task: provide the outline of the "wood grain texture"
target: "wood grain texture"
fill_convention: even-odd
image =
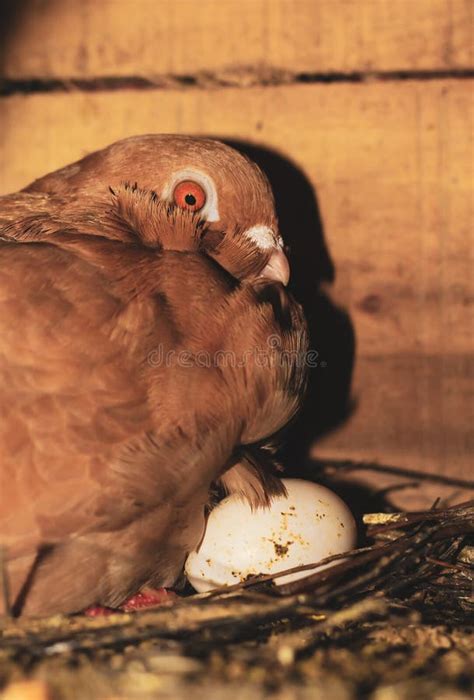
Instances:
[[[359,354],[356,361],[353,388],[356,407],[352,416],[342,428],[324,437],[314,445],[313,456],[319,458],[347,459],[393,465],[421,471],[449,475],[472,480],[472,455],[474,451],[474,359],[472,355],[455,354],[437,355],[405,353],[393,356],[366,356]],[[421,489],[402,491],[395,501],[405,508],[430,507],[437,497],[455,494],[458,501],[470,499],[473,494],[454,487],[444,487],[437,484],[424,484]],[[381,486],[412,481],[408,477],[402,479],[361,471],[356,474],[367,481],[377,482]]]
[[[471,351],[473,333],[467,318],[472,300],[469,285],[473,261],[472,140],[473,105],[469,86],[463,81],[394,84],[305,86],[245,90],[132,92],[21,97],[5,98],[2,107],[0,192],[15,190],[38,176],[126,135],[155,131],[206,134],[248,140],[273,148],[302,167],[318,194],[328,246],[337,268],[335,300],[350,310],[356,321],[360,352],[366,355],[418,352],[436,355]]]
[[[135,133],[155,131],[205,134],[246,140],[275,150],[301,167],[317,192],[328,250],[336,267],[336,280],[330,292],[336,303],[347,309],[355,329],[357,345],[354,393],[359,405],[353,416],[340,430],[329,435],[315,448],[318,455],[374,459],[464,476],[470,468],[474,419],[472,350],[473,256],[473,114],[472,85],[467,80],[413,81],[386,83],[289,86],[247,89],[136,91],[19,96],[2,99],[0,107],[0,192],[13,191],[40,175],[119,138]]]
[[[413,70],[447,70],[473,67],[472,27],[474,8],[471,0],[261,0],[137,0],[32,0],[21,3],[14,0],[18,7],[11,32],[7,34],[4,45],[3,74],[10,78],[50,77],[151,76],[166,74],[193,75],[200,71],[231,73],[240,67],[250,67],[252,73],[265,66],[290,72],[336,73]]]

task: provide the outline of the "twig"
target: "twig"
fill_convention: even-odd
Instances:
[[[0,546],[0,580],[1,596],[4,610],[4,614],[7,618],[11,617],[10,590],[8,573],[6,552],[4,547]]]
[[[470,490],[474,490],[474,481],[466,480],[460,478],[425,472],[388,465],[382,465],[370,462],[330,459],[324,460],[316,460],[312,463],[317,465],[323,470],[325,474],[334,475],[340,472],[361,471],[371,471],[391,474],[397,476],[424,481],[430,481],[450,486],[456,486]]]

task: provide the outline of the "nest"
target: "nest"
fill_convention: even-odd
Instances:
[[[40,620],[3,620],[0,642],[0,684],[9,686],[8,698],[32,699],[107,698],[182,698],[193,692],[194,700],[256,697],[395,700],[435,698],[470,698],[472,640],[469,625],[473,613],[474,505],[473,501],[447,508],[434,507],[423,512],[375,513],[364,515],[366,545],[354,551],[326,559],[323,563],[333,563],[329,569],[314,572],[315,565],[298,568],[309,571],[307,577],[276,587],[275,579],[297,569],[287,570],[276,576],[262,576],[206,594],[191,595],[156,609],[134,614],[118,614],[103,618],[57,617]]]

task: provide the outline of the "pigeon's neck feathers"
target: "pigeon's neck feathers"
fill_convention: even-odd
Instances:
[[[142,190],[135,185],[126,184],[111,191],[114,200],[112,206],[111,214],[115,224],[136,236],[143,245],[161,250],[190,251],[197,251],[203,231],[203,223],[197,215],[189,211],[170,206],[165,202],[161,201],[155,191]]]

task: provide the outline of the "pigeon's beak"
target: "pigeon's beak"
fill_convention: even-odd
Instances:
[[[269,260],[260,274],[260,277],[272,281],[280,282],[285,286],[287,285],[290,277],[290,268],[288,260],[284,252],[281,248],[277,248],[272,252]]]

